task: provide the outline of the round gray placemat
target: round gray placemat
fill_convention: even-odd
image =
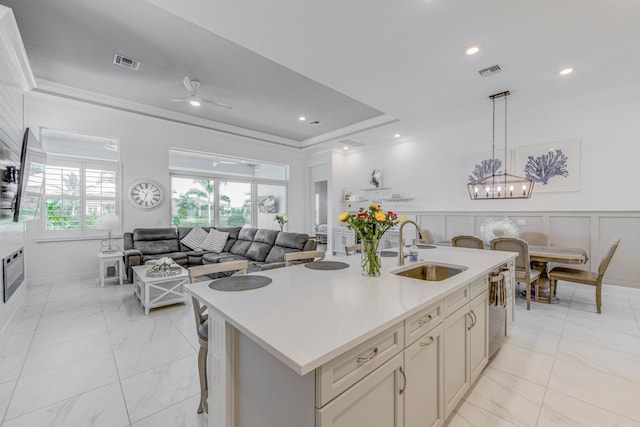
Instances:
[[[396,251],[381,251],[380,254],[381,257],[394,257],[398,256],[398,252]]]
[[[272,282],[271,278],[263,276],[246,275],[248,276],[235,276],[218,279],[209,284],[209,288],[220,291],[241,291],[254,289],[264,287]]]
[[[333,261],[318,261],[304,264],[305,268],[316,270],[339,270],[348,268],[349,264],[343,262]]]

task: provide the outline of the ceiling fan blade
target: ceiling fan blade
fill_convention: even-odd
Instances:
[[[203,99],[202,100],[203,102],[224,108],[228,109],[232,109],[232,107],[230,105],[223,103],[220,102]]]
[[[183,83],[186,89],[191,93],[195,95],[195,89],[191,82],[190,78],[187,76],[185,76],[183,80]]]

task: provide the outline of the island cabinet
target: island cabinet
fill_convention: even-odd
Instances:
[[[444,353],[445,365],[444,379],[445,418],[449,417],[488,362],[488,300],[487,277],[476,280],[466,287],[445,298],[444,306],[450,309],[445,313],[444,328]]]
[[[452,248],[442,250],[441,258],[457,256],[456,261],[482,272],[445,283],[420,285],[403,277],[391,275],[376,279],[363,279],[358,272],[359,260],[354,257],[341,258],[355,267],[334,276],[329,272],[316,273],[303,265],[263,272],[277,282],[261,294],[219,293],[200,283],[190,286],[189,291],[207,302],[209,313],[209,341],[208,370],[210,427],[408,427],[443,426],[488,362],[488,273],[506,263],[512,268],[514,254],[495,251],[456,251]],[[367,333],[353,343],[334,338],[341,335],[356,336],[362,329]],[[368,316],[388,319],[369,330]],[[313,304],[300,305],[311,292]],[[271,314],[284,311],[288,313],[287,318]],[[421,297],[425,304],[411,304]]]

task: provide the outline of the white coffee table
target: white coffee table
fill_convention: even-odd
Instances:
[[[145,315],[149,315],[149,309],[184,302],[189,304],[189,296],[183,292],[183,285],[188,284],[189,277],[186,269],[180,267],[180,273],[176,275],[164,277],[148,277],[146,273],[149,267],[145,266],[133,266],[134,292],[140,303],[145,309]]]

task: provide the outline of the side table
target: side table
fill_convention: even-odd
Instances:
[[[114,262],[118,263],[117,268],[119,283],[121,286],[123,283],[123,275],[125,267],[123,258],[125,254],[121,251],[107,253],[105,252],[98,253],[99,267],[99,271],[100,281],[101,287],[104,287],[104,283],[106,278],[106,266],[108,262]]]

